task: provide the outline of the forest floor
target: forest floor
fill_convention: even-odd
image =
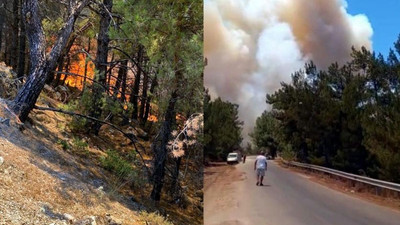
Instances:
[[[116,219],[118,223],[127,224],[138,224],[139,219],[136,213],[132,213],[132,209],[139,209],[139,205],[127,199],[114,199],[107,195],[104,190],[106,186],[106,174],[99,169],[62,150],[56,143],[59,138],[57,133],[50,129],[51,120],[61,120],[61,118],[53,113],[45,113],[34,111],[31,116],[44,118],[44,123],[26,124],[24,130],[20,130],[16,120],[11,120],[9,125],[5,123],[0,124],[0,156],[5,160],[0,167],[0,224],[66,224],[69,218],[78,221],[91,216],[99,217],[97,223],[108,215]],[[0,112],[0,118],[12,118],[2,102]]]
[[[193,189],[187,192],[189,206],[183,209],[177,205],[164,201],[156,206],[148,199],[151,187],[147,182],[130,182],[128,186],[125,181],[116,176],[102,166],[101,158],[106,156],[106,151],[110,149],[116,149],[123,154],[128,154],[134,149],[121,134],[107,126],[102,126],[99,136],[73,135],[67,126],[70,121],[70,117],[50,111],[33,110],[28,121],[23,124],[9,111],[5,100],[0,100],[0,225],[41,224],[98,224],[173,224],[196,224],[203,220],[199,207],[200,197]],[[42,94],[37,105],[45,107],[55,107],[61,103]],[[65,149],[65,145],[74,146],[74,140],[82,140],[87,143],[89,147],[79,150],[72,148]],[[150,141],[140,140],[140,144],[149,152],[150,146]],[[144,157],[147,165],[151,165],[150,155],[145,153]]]

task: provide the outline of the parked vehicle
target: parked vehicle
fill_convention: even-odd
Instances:
[[[233,153],[229,153],[227,159],[227,163],[230,164],[239,163],[241,159],[241,158],[240,154],[236,152],[231,152]]]

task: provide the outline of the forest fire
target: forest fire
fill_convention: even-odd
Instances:
[[[62,74],[61,80],[65,80],[65,84],[69,86],[79,88],[77,89],[82,90],[84,85],[84,76],[85,76],[91,79],[94,77],[94,63],[87,58],[86,53],[80,52],[79,51],[79,47],[80,46],[76,45],[71,48],[72,52],[77,52],[70,58],[72,58],[70,64],[71,65],[67,65],[66,72],[70,72],[69,73],[81,75],[82,76],[66,75]],[[87,80],[88,83],[91,80]],[[64,77],[67,76],[66,78]]]
[[[71,49],[71,54],[66,65],[62,71],[68,74],[61,74],[60,80],[64,81],[64,84],[67,86],[76,88],[83,91],[85,77],[87,77],[86,82],[88,83],[92,83],[91,79],[94,79],[95,73],[95,66],[92,60],[88,57],[86,53],[81,51],[81,47],[78,45],[73,45]],[[117,82],[117,74],[114,74],[117,70],[113,69],[115,70],[111,70],[113,74],[112,76],[107,78],[107,82],[110,86],[109,94],[113,94],[115,92],[114,87]],[[158,120],[157,116],[149,113],[147,121],[153,122],[157,122]],[[126,102],[130,102],[130,94],[126,92],[125,97]],[[127,82],[127,86],[133,85],[132,80],[131,82]],[[121,93],[119,92],[116,96],[121,99]],[[128,105],[124,105],[124,110],[128,110]],[[129,77],[134,77],[134,74],[128,74]],[[140,107],[141,102],[138,102],[138,106]],[[179,120],[180,116],[178,115],[176,119]],[[151,104],[151,108],[153,108],[153,104]]]
[[[149,115],[148,120],[149,121],[153,122],[157,122],[158,120],[156,116],[154,115]]]
[[[94,76],[94,66],[93,62],[89,61],[86,62],[86,58],[84,54],[79,54],[77,55],[79,59],[71,64],[69,70],[70,68],[70,73],[78,74],[81,75],[85,76],[85,65],[86,67],[86,75],[87,77],[92,79]],[[82,91],[83,87],[84,77],[74,76],[68,76],[66,79],[65,83],[70,86],[75,87],[76,87]]]

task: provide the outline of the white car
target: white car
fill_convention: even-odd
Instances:
[[[240,157],[239,153],[238,153],[232,152],[234,153],[229,153],[227,158],[227,162],[228,164],[239,163],[240,159]]]

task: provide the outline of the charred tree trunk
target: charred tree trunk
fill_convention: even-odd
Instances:
[[[108,69],[106,73],[107,75],[107,87],[111,87],[112,86],[111,81],[114,67],[118,64],[113,64],[115,65],[110,65],[110,68]],[[113,62],[114,60],[114,53],[111,54],[111,58],[110,62]]]
[[[125,102],[126,98],[126,87],[127,75],[128,60],[127,60],[123,62],[121,66],[124,68],[122,79],[121,90],[121,102]]]
[[[158,202],[161,198],[161,193],[163,185],[165,173],[165,165],[168,154],[167,147],[168,141],[169,141],[175,115],[175,107],[178,95],[176,90],[171,95],[166,113],[160,131],[158,138],[154,141],[157,142],[153,145],[153,149],[155,157],[154,161],[153,184],[153,188],[151,194],[151,199]]]
[[[64,48],[57,61],[58,62],[57,65],[59,71],[62,71],[62,69],[61,69],[64,63],[64,59],[69,53],[75,41],[76,37],[75,36],[70,38],[69,38],[65,48]],[[50,73],[46,80],[46,84],[50,84],[55,80],[54,84],[57,84],[54,86],[57,86],[59,82],[61,74],[59,73],[52,73],[51,75]],[[70,60],[69,58],[68,61]],[[55,78],[57,79],[54,79]]]
[[[138,68],[135,78],[134,84],[132,88],[130,101],[133,105],[132,119],[137,120],[138,118],[138,100],[139,90],[141,78],[142,70]],[[138,66],[142,66],[143,51],[143,47],[141,46],[139,46],[138,57]]]
[[[55,69],[56,62],[65,46],[68,39],[73,29],[76,19],[84,7],[88,4],[89,0],[84,0],[78,2],[70,8],[70,14],[64,24],[47,58],[45,56],[45,49],[46,45],[45,38],[39,14],[39,5],[38,0],[27,0],[23,2],[23,16],[25,21],[28,40],[30,48],[30,52],[32,65],[31,73],[23,87],[19,91],[12,103],[12,109],[20,119],[21,121],[25,121],[33,108],[39,95],[45,84],[48,74]]]
[[[93,94],[93,98],[92,107],[90,112],[90,116],[96,118],[100,118],[102,113],[101,106],[101,100],[103,93],[107,90],[104,90],[103,86],[106,86],[107,64],[108,52],[109,38],[108,33],[111,22],[111,16],[112,4],[113,4],[112,0],[103,0],[103,6],[100,12],[101,13],[100,26],[97,42],[97,53],[95,63],[96,68],[97,72],[95,80],[101,84],[101,85],[94,83],[92,87]],[[97,136],[102,124],[96,122],[91,125],[91,131]]]
[[[174,159],[175,163],[175,167],[173,171],[172,178],[172,182],[170,192],[171,197],[172,195],[172,199],[174,199],[174,195],[177,191],[178,184],[179,178],[178,180],[179,176],[180,166],[181,165],[182,157],[177,157],[179,158]]]
[[[127,66],[128,60],[123,60],[121,63],[120,67],[118,71],[118,74],[115,87],[114,88],[114,92],[113,94],[115,98],[117,98],[119,93],[121,93],[121,100],[124,101],[124,97],[122,93],[122,90],[121,92],[119,91],[123,85],[123,83],[127,83],[126,82]]]
[[[1,10],[3,11],[4,19],[4,25],[3,29],[4,37],[4,42],[2,59],[3,59],[6,65],[10,65],[10,43],[11,43],[10,39],[12,31],[10,29],[10,25],[12,22],[12,15],[10,15],[10,8],[12,8],[13,7],[9,4],[13,2],[11,1],[2,1],[2,5]]]
[[[60,57],[57,63],[57,70],[58,72],[62,72],[64,65],[64,57]],[[54,87],[58,87],[56,86],[60,85],[61,77],[62,74],[61,73],[57,73],[56,76],[55,82],[54,83]]]
[[[86,82],[88,67],[88,57],[87,54],[89,54],[90,54],[91,46],[91,39],[89,36],[88,40],[88,44],[87,53],[86,55],[85,53],[85,63],[84,74],[82,93],[85,90],[86,86]]]
[[[147,73],[144,73],[143,76],[143,81],[142,92],[140,108],[139,113],[139,117],[142,124],[144,124],[143,122],[145,109],[147,97],[148,86],[149,78]]]
[[[10,66],[11,64],[11,48],[12,36],[10,35],[5,35],[5,45],[4,60],[6,65]],[[5,29],[8,34],[12,33],[9,23],[6,23]]]
[[[12,40],[10,44],[10,66],[15,70],[17,69],[18,63],[18,45],[19,25],[19,14],[18,10],[19,6],[19,0],[13,0],[12,5],[12,14],[13,14],[12,18],[13,18],[11,25],[11,35],[10,35]]]
[[[175,87],[173,91],[169,100],[164,119],[163,123],[162,123],[158,137],[159,140],[156,139],[157,143],[153,143],[153,150],[155,154],[154,166],[153,181],[153,187],[150,198],[155,201],[160,201],[161,193],[163,185],[165,173],[165,168],[166,158],[168,153],[167,149],[167,145],[169,141],[173,126],[175,126],[176,121],[175,120],[176,116],[175,107],[181,91],[184,79],[184,75],[182,69],[181,61],[178,55],[179,47],[178,45],[174,55],[174,65],[175,77],[174,81]],[[179,41],[176,42],[179,43]]]
[[[67,62],[64,69],[66,72],[67,73],[71,72],[69,71],[70,67],[71,59],[69,55],[67,57]],[[66,79],[68,78],[68,74],[64,74],[64,76],[61,82],[61,85],[65,85]],[[62,69],[61,70],[62,72]]]
[[[26,62],[24,72],[25,75],[29,76],[29,72],[31,68],[30,52],[30,49],[28,48],[26,48],[27,54],[25,56],[25,60]]]
[[[6,18],[5,11],[3,7],[0,7],[0,54],[2,58],[0,59],[4,61],[3,54],[1,54],[3,49],[2,47],[3,43],[3,31]],[[1,4],[4,4],[4,1],[1,1]]]
[[[21,18],[19,22],[20,24],[19,43],[19,47],[18,66],[18,70],[17,75],[19,80],[22,80],[25,73],[25,59],[26,43],[26,39],[25,26],[24,22],[22,18],[23,13],[22,12],[22,7],[20,7],[20,18]],[[22,0],[20,0],[20,6],[22,6]]]
[[[142,121],[142,125],[145,126],[146,122],[147,122],[150,111],[150,106],[152,97],[150,95],[146,100],[146,105],[144,115]],[[157,76],[156,74],[151,84],[150,91],[151,94],[154,94],[155,89],[157,85]]]
[[[57,61],[57,64],[58,72],[62,72],[63,65],[65,60],[65,58],[69,53],[77,37],[91,26],[91,23],[87,23],[87,24],[83,26],[80,30],[72,34],[68,40],[68,41],[65,48],[63,50]],[[63,74],[59,73],[55,73],[51,76],[50,74],[48,77],[46,81],[46,84],[49,84],[53,83],[54,88],[60,84],[61,75]],[[87,68],[85,65],[85,69]]]

